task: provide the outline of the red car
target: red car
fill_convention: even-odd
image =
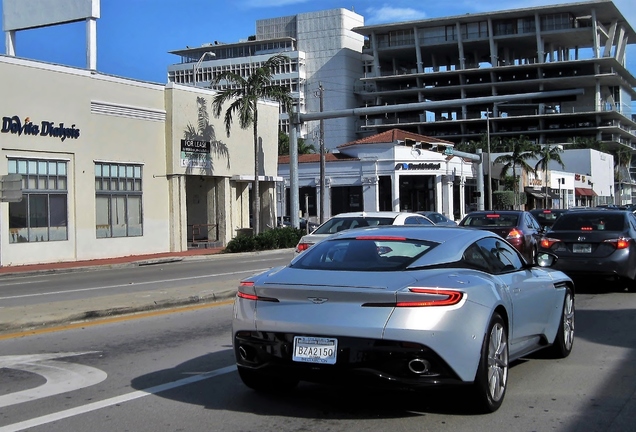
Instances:
[[[539,246],[544,230],[539,222],[534,218],[530,212],[517,210],[500,211],[482,211],[472,212],[467,215],[460,221],[459,226],[462,226],[486,230],[496,233],[513,245],[524,257],[530,263],[534,263]]]

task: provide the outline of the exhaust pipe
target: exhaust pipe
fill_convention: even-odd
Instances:
[[[254,348],[249,346],[240,345],[238,348],[238,352],[241,359],[244,361],[252,363],[256,362],[257,358],[256,359],[256,354]]]
[[[428,373],[430,369],[430,363],[426,360],[417,358],[409,361],[408,366],[409,370],[413,373],[418,375]]]

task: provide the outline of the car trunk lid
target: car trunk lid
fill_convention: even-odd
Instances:
[[[290,327],[300,334],[309,335],[331,335],[346,334],[350,336],[373,338],[382,338],[384,328],[394,307],[363,307],[369,303],[393,305],[396,301],[396,292],[414,282],[413,278],[406,272],[375,272],[323,271],[301,270],[286,268],[284,272],[273,274],[262,283],[255,286],[256,295],[272,301],[259,301],[256,310],[256,326],[259,331],[288,331]]]

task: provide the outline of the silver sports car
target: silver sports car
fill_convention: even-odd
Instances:
[[[467,384],[475,408],[483,412],[494,412],[501,405],[506,391],[509,365],[512,361],[544,347],[553,358],[564,358],[571,352],[574,334],[574,283],[563,272],[548,268],[556,258],[552,253],[540,254],[536,264],[528,264],[512,245],[489,231],[447,227],[382,226],[343,231],[315,245],[283,267],[277,267],[241,281],[233,315],[233,345],[240,377],[247,386],[260,391],[279,391],[293,389],[300,380],[322,382],[351,380],[373,385],[387,384],[410,388],[434,385]]]

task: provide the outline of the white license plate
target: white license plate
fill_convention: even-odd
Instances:
[[[573,247],[573,252],[576,253],[591,253],[592,249],[591,244],[574,244]]]
[[[300,336],[296,336],[294,339],[293,361],[326,364],[336,364],[337,346],[337,339],[333,338],[310,337]]]

